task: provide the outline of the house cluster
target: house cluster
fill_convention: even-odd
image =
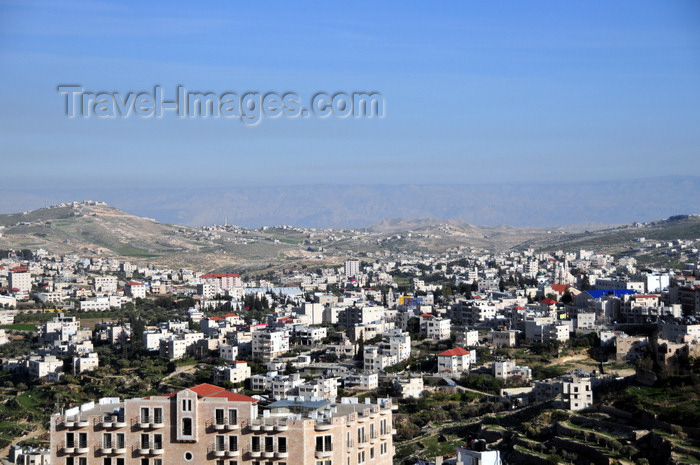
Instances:
[[[618,361],[632,361],[646,352],[647,338],[620,332],[619,324],[658,324],[657,359],[667,364],[682,363],[684,356],[697,354],[696,318],[700,317],[700,281],[697,261],[684,265],[682,270],[655,270],[638,268],[634,258],[619,258],[587,250],[543,252],[528,250],[495,253],[460,247],[438,254],[400,252],[367,261],[349,257],[341,267],[284,270],[277,275],[249,282],[236,273],[205,273],[184,269],[167,269],[96,257],[58,256],[39,249],[31,259],[11,254],[0,262],[0,293],[10,307],[21,306],[28,298],[52,307],[88,311],[117,309],[137,299],[173,294],[192,296],[196,303],[180,320],[166,321],[145,329],[140,338],[144,348],[167,358],[219,356],[226,364],[216,370],[217,382],[237,384],[251,377],[247,360],[254,360],[267,370],[254,378],[255,390],[279,400],[292,398],[333,400],[337,389],[371,390],[390,367],[395,371],[413,357],[416,340],[449,343],[449,348],[436,355],[434,374],[450,379],[469,372],[476,362],[477,347],[502,348],[526,344],[563,345],[571,338],[597,333],[602,344],[613,348]],[[79,372],[98,365],[90,341],[117,341],[130,337],[129,327],[102,327],[89,334],[70,318],[59,317],[42,329],[39,336],[47,345],[37,356],[41,361],[5,361],[6,368],[29,371],[29,363],[66,362],[64,367]],[[494,377],[530,381],[532,372],[510,360],[498,360],[492,368]],[[398,391],[414,397],[423,379],[406,372],[392,380]],[[13,309],[6,309],[0,317],[11,321]],[[358,368],[344,362],[350,358],[361,362]],[[313,373],[314,382],[304,382],[305,374]],[[313,352],[323,351],[323,357],[310,358]],[[397,284],[395,276],[408,277]]]

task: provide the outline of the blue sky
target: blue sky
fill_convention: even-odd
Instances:
[[[46,187],[158,187],[336,183],[353,184],[458,184],[635,178],[662,175],[700,175],[700,2],[690,1],[660,1],[383,3],[277,2],[159,2],[5,1],[0,4],[0,143],[3,187],[17,188],[36,182]],[[148,92],[158,83],[169,97],[180,83],[189,89],[216,92],[295,92],[306,100],[316,92],[378,91],[385,97],[386,113],[383,119],[264,119],[254,127],[230,119],[65,118],[63,97],[55,90],[59,84],[81,84],[87,91]]]

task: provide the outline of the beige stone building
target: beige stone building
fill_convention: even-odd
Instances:
[[[273,403],[264,410],[258,407],[257,400],[210,384],[203,384],[169,395],[129,399],[105,398],[52,416],[50,425],[51,443],[51,464],[56,465],[160,465],[164,464],[267,465],[391,465],[394,453],[392,437],[392,405],[390,399],[379,399],[377,404],[358,403],[356,399],[344,399],[340,402],[283,400]]]

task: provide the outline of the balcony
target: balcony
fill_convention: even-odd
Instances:
[[[127,424],[125,420],[123,419],[118,419],[113,422],[113,427],[116,428],[125,428]]]
[[[84,428],[89,426],[89,421],[86,419],[80,419],[75,422],[75,427],[78,428]]]
[[[267,450],[262,453],[262,457],[265,458],[272,458],[275,456],[275,452],[271,450]]]
[[[75,448],[75,454],[80,454],[78,455],[87,454],[89,451],[89,449],[86,444],[84,444],[83,447],[79,447]]]
[[[113,449],[113,454],[124,454],[126,453],[126,449],[123,445],[122,447],[117,447]]]
[[[315,425],[315,431],[319,432],[328,431],[332,428],[332,424],[329,422],[316,422]]]
[[[289,453],[285,450],[286,451],[277,451],[275,454],[275,458],[280,459],[285,459],[289,457]]]
[[[153,447],[155,448],[150,449],[150,455],[163,455],[164,453],[163,445],[157,444]]]
[[[114,454],[114,449],[110,447],[103,447],[98,449],[98,453],[102,455],[110,455]]]
[[[62,450],[63,454],[68,454],[66,455],[74,454],[76,449],[73,444],[70,444],[66,446],[59,448]]]
[[[332,452],[331,450],[327,451],[323,450],[316,450],[315,455],[315,457],[319,459],[328,458],[332,456]]]
[[[231,458],[239,457],[240,456],[240,452],[237,448],[236,450],[227,450],[226,453],[226,457]]]
[[[261,457],[261,451],[259,450],[250,450],[249,453],[251,458],[257,458]]]
[[[283,432],[288,430],[288,426],[286,422],[280,422],[276,424],[275,425],[275,431],[278,432]]]
[[[160,420],[152,422],[149,425],[149,429],[155,429],[162,428],[164,427],[164,423],[162,419],[160,419]]]

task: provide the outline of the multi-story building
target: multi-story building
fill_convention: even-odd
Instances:
[[[9,286],[10,290],[16,290],[22,293],[27,293],[31,291],[32,283],[31,274],[28,272],[10,272],[8,278]]]
[[[358,276],[360,272],[360,265],[359,260],[355,259],[349,259],[345,261],[344,267],[345,275],[349,278]]]
[[[464,372],[468,372],[470,367],[470,352],[458,346],[457,348],[451,349],[438,354],[438,374],[452,374],[459,375]]]
[[[273,358],[276,358],[289,351],[289,335],[284,331],[256,331],[252,333],[252,355],[257,360],[267,361]]]
[[[144,283],[143,283],[133,281],[126,284],[124,288],[125,294],[134,298],[146,298],[146,287]]]
[[[95,292],[98,293],[112,294],[117,292],[118,284],[118,280],[116,276],[96,276],[94,279],[94,284]]]
[[[203,384],[173,394],[124,400],[106,398],[52,416],[50,425],[51,461],[52,465],[161,465],[165,463],[185,464],[244,465],[271,463],[277,465],[360,464],[391,465],[394,452],[392,437],[392,407],[390,399],[379,399],[377,404],[358,403],[356,399],[344,399],[340,402],[283,400],[271,404],[263,416],[258,410],[257,400],[213,385]]]
[[[231,273],[222,273],[218,274],[204,274],[199,277],[205,283],[209,283],[214,285],[220,289],[226,291],[238,287],[242,287],[242,281],[240,275]]]
[[[251,377],[251,370],[246,361],[237,361],[234,365],[217,367],[214,370],[214,383],[221,383],[228,381],[234,384],[240,383]]]

